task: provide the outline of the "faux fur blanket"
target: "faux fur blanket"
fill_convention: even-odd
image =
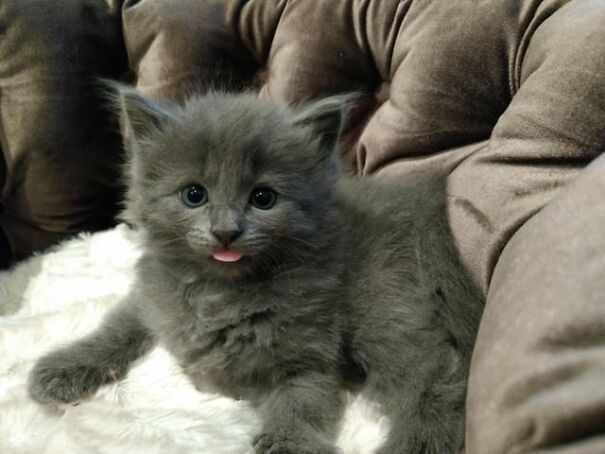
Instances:
[[[75,405],[52,407],[39,406],[27,397],[25,382],[30,369],[40,355],[57,346],[81,337],[96,327],[106,311],[127,293],[132,282],[133,268],[140,254],[136,233],[122,225],[113,230],[76,238],[43,255],[36,256],[8,271],[0,273],[0,454],[138,453],[194,453],[227,454],[252,453],[251,441],[258,428],[258,417],[246,403],[211,394],[201,394],[195,390],[166,351],[159,347],[138,363],[123,381],[103,387],[91,400]],[[370,402],[350,397],[338,443],[345,453],[370,454],[381,443],[388,429],[388,422]]]

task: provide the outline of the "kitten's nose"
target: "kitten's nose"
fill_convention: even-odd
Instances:
[[[211,232],[213,235],[222,245],[227,246],[238,238],[244,231],[240,229],[224,230],[214,230],[214,228]]]

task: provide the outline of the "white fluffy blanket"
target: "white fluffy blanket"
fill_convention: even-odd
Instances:
[[[235,454],[251,452],[251,441],[258,428],[258,417],[245,402],[232,400],[218,395],[201,394],[194,389],[164,349],[158,348],[137,364],[123,381],[105,387],[92,399],[76,406],[46,407],[37,405],[28,398],[25,385],[27,374],[39,356],[61,344],[74,340],[94,329],[106,311],[126,294],[131,284],[132,269],[140,254],[136,233],[122,225],[113,230],[76,238],[43,255],[36,256],[9,271],[0,273],[0,454],[30,453],[34,454],[107,453],[190,453]],[[338,442],[345,453],[370,454],[380,444],[388,428],[388,421],[378,413],[372,404],[359,399],[350,399]]]

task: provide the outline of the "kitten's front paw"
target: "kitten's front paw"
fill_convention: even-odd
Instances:
[[[79,364],[50,355],[41,359],[34,367],[29,376],[28,383],[28,390],[31,398],[40,403],[69,403],[84,399],[94,394],[104,381],[104,375],[99,368],[84,364]]]
[[[255,449],[255,454],[339,454],[340,452],[335,446],[317,437],[302,436],[298,434],[289,434],[285,432],[276,432],[272,433],[262,433],[256,436],[253,442]]]

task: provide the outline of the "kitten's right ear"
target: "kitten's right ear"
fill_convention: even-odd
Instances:
[[[320,100],[311,104],[298,113],[294,118],[293,123],[298,126],[302,126],[310,129],[319,140],[321,150],[325,157],[330,157],[335,148],[341,131],[343,116],[343,111],[346,104],[346,98],[342,96],[332,96]]]
[[[335,95],[324,98],[311,104],[295,115],[293,124],[309,128],[319,140],[320,146],[320,150],[325,158],[331,157],[337,147],[338,141],[346,112],[352,105],[356,101],[361,98],[361,93],[355,92],[345,94]]]
[[[127,85],[113,81],[105,80],[100,80],[101,86],[113,110],[119,113],[120,117],[120,121],[125,130],[125,134],[136,142],[149,135],[171,121],[175,115],[171,109],[158,101],[146,95]]]

